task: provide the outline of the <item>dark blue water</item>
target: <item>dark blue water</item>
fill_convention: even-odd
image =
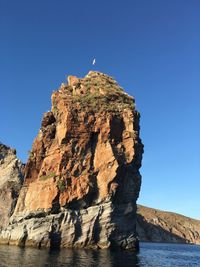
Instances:
[[[145,243],[141,243],[140,246],[141,247],[140,252],[138,255],[139,261],[139,265],[135,265],[137,266],[141,266],[141,267],[145,266],[154,267],[193,267],[197,266],[200,267],[200,246],[194,245],[177,244]]]
[[[18,247],[4,246],[0,246],[0,267],[73,267],[135,267],[133,266],[141,267],[145,266],[152,267],[191,267],[196,266],[200,267],[200,246],[188,245],[169,244],[141,243],[141,248],[138,254],[131,252],[116,250],[99,250],[97,251],[80,249],[76,250],[69,249],[65,249],[58,251],[39,250],[30,248],[23,249]]]

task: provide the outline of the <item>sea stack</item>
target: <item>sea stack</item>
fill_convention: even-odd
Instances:
[[[78,78],[70,75],[66,84],[62,83],[60,89],[52,93],[52,110],[44,114],[39,132],[33,144],[28,161],[25,168],[25,178],[14,213],[10,219],[9,226],[1,232],[1,242],[23,246],[48,247],[100,248],[119,247],[125,249],[137,249],[138,243],[136,231],[136,201],[139,194],[141,182],[141,176],[139,172],[143,151],[143,146],[139,136],[139,114],[135,107],[134,98],[126,94],[114,79],[107,75],[96,71],[91,71],[83,78]]]

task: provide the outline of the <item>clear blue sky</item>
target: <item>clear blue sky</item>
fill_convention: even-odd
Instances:
[[[142,171],[143,179],[139,203],[152,207],[178,212],[193,217],[200,218],[200,123],[200,0],[194,0],[56,0],[0,0],[0,71],[1,105],[0,140],[5,143],[17,149],[19,157],[24,161],[40,126],[42,114],[51,108],[50,99],[52,91],[58,88],[67,75],[85,76],[89,70],[93,69],[91,62],[95,56],[97,62],[95,69],[113,76],[127,92],[136,98],[137,107],[141,114],[141,135],[145,148]]]

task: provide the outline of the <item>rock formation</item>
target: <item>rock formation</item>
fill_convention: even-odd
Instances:
[[[139,137],[139,114],[134,107],[134,99],[125,93],[115,80],[105,74],[91,71],[85,78],[79,78],[72,76],[68,76],[68,84],[62,84],[58,91],[52,93],[52,110],[44,114],[38,135],[34,141],[25,170],[25,180],[14,213],[11,218],[9,226],[1,232],[0,238],[1,243],[40,247],[86,247],[97,248],[120,247],[126,249],[135,249],[138,243],[135,229],[136,225],[136,201],[140,190],[141,178],[139,171],[143,150],[143,146]]]
[[[23,166],[21,162],[17,159],[15,150],[8,147],[0,143],[0,229],[5,228],[8,224],[9,219],[13,212],[15,207],[21,186],[22,185],[23,177],[22,170],[23,172]]]
[[[159,242],[180,243],[187,243],[200,244],[200,221],[181,215],[175,213],[162,211],[138,205],[137,218],[137,230],[139,237],[141,241]]]

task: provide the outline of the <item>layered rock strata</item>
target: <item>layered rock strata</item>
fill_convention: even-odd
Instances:
[[[23,165],[20,161],[16,156],[16,151],[7,146],[0,143],[0,229],[4,228],[8,225],[9,219],[13,212],[16,204],[19,193],[23,180]]]
[[[136,202],[140,190],[141,176],[139,172],[143,150],[143,146],[139,137],[139,113],[136,111],[133,98],[126,94],[114,79],[102,73],[90,71],[86,77],[80,78],[73,76],[68,76],[68,84],[62,84],[58,91],[52,93],[52,109],[43,116],[40,130],[34,142],[25,170],[25,180],[13,215],[10,220],[10,225],[0,234],[1,242],[25,246],[29,245],[37,247],[88,247],[97,248],[120,247],[126,249],[135,249],[138,244],[135,228],[136,224]]]
[[[182,215],[170,212],[163,211],[142,206],[138,204],[137,219],[137,230],[139,237],[140,241],[157,242],[183,243],[200,244],[200,220],[191,219]]]

